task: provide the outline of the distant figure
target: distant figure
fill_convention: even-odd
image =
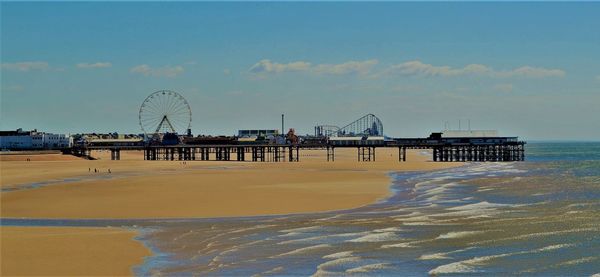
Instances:
[[[97,173],[97,169],[95,167],[94,172]]]
[[[88,172],[91,172],[91,168],[88,168]]]
[[[110,167],[108,170],[108,173],[111,173]]]

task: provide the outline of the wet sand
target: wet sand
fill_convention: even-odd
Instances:
[[[34,227],[12,227],[2,226],[0,230],[1,267],[0,272],[2,276],[28,275],[43,276],[81,276],[85,275],[106,276],[116,276],[133,275],[132,266],[142,263],[145,256],[149,256],[151,252],[141,244],[133,240],[138,232],[116,228]]]
[[[376,162],[357,162],[355,149],[338,149],[336,153],[336,162],[326,162],[324,151],[304,151],[299,163],[208,162],[190,161],[184,165],[179,161],[143,161],[140,153],[124,154],[122,161],[110,161],[106,152],[97,154],[100,160],[51,161],[37,162],[2,162],[2,187],[17,187],[42,180],[68,178],[77,178],[68,182],[62,182],[33,189],[27,189],[2,193],[2,217],[21,218],[106,218],[182,218],[247,216],[318,212],[353,208],[366,205],[389,196],[390,178],[385,174],[390,171],[427,170],[460,165],[456,163],[435,163],[426,161],[428,157],[420,154],[416,151],[408,151],[408,162],[397,162],[397,149],[379,149]],[[93,173],[94,168],[100,169],[101,173]],[[110,167],[112,174],[107,172]]]

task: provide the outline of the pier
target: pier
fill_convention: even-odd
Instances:
[[[392,138],[384,136],[382,121],[373,114],[367,114],[341,127],[327,124],[315,126],[315,135],[297,136],[292,128],[285,136],[273,129],[257,130],[240,130],[238,136],[203,136],[193,137],[189,129],[186,135],[177,135],[174,129],[168,127],[166,133],[159,133],[164,122],[169,123],[170,119],[165,116],[154,133],[148,136],[149,140],[127,138],[123,139],[92,140],[86,143],[78,144],[65,151],[78,156],[92,158],[91,151],[104,150],[111,152],[111,160],[121,160],[121,151],[132,150],[143,151],[143,159],[149,161],[223,161],[254,162],[300,162],[301,151],[308,150],[326,151],[326,162],[336,162],[336,148],[356,148],[357,162],[375,162],[377,157],[377,149],[386,148],[398,148],[398,162],[407,162],[407,149],[426,149],[432,152],[432,162],[508,162],[525,160],[525,142],[515,137],[502,137],[497,135],[497,130],[448,130],[432,133],[429,137],[419,138]],[[177,93],[169,91],[160,91],[156,93],[178,95]],[[248,139],[248,134],[255,134],[254,139]],[[267,134],[272,137],[269,140],[265,139]]]
[[[136,148],[144,151],[144,160],[170,160],[191,161],[195,160],[204,161],[241,161],[264,162],[299,162],[299,152],[301,147],[296,145],[254,145],[250,146],[230,145],[205,145],[201,146],[193,145],[174,145],[172,146],[149,146]],[[110,151],[120,151],[120,148],[114,148]],[[111,155],[111,157],[119,157],[118,153],[117,155]]]
[[[111,152],[111,160],[120,160],[120,152],[131,150],[143,151],[144,160],[151,161],[228,161],[251,162],[299,162],[302,150],[315,150],[326,151],[326,161],[335,162],[335,150],[341,148],[354,148],[357,152],[357,162],[371,162],[376,161],[377,148],[398,148],[398,161],[403,162],[407,161],[406,149],[427,149],[432,151],[432,162],[500,162],[525,161],[525,141],[520,141],[514,137],[474,138],[430,138],[402,139],[396,139],[385,141],[354,140],[341,142],[337,140],[319,144],[276,144],[242,145],[238,144],[228,145],[189,145],[185,144],[171,145],[121,146],[104,145],[100,146],[80,146],[69,149],[70,153],[78,156],[91,157],[91,150],[105,150]]]

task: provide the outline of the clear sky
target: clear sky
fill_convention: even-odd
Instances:
[[[280,114],[286,113],[286,127],[295,127],[301,134],[312,133],[315,124],[345,125],[367,113],[376,114],[383,122],[386,136],[423,136],[442,129],[447,120],[453,129],[470,118],[472,129],[498,129],[502,135],[518,135],[526,139],[560,139],[599,140],[600,133],[600,3],[156,3],[21,3],[1,2],[1,129],[34,129],[55,132],[103,132],[140,133],[138,110],[145,97],[156,90],[169,89],[181,93],[189,102],[193,112],[192,129],[195,134],[235,134],[239,128],[280,128]]]

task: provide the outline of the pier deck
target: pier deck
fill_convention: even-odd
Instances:
[[[190,145],[186,144],[170,145],[122,146],[95,146],[91,145],[74,147],[69,150],[75,155],[89,157],[92,150],[106,150],[111,151],[111,160],[120,160],[120,151],[133,150],[144,151],[144,160],[169,160],[192,161],[240,161],[263,162],[300,162],[300,150],[322,150],[327,152],[327,161],[335,162],[335,148],[357,148],[357,161],[363,162],[376,161],[376,148],[398,148],[398,162],[406,161],[406,149],[432,149],[432,162],[466,162],[470,161],[491,162],[500,162],[521,161],[525,159],[524,147],[526,143],[512,138],[501,138],[481,140],[433,140],[424,138],[422,139],[397,139],[374,144],[358,142],[346,145],[322,144],[244,144],[222,145]]]

